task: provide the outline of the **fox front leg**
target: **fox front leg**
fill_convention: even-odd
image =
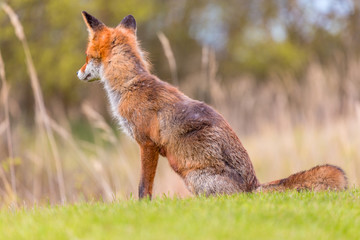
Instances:
[[[152,143],[147,143],[145,144],[140,146],[141,154],[141,174],[139,188],[139,199],[141,199],[145,197],[149,197],[151,199],[152,195],[152,191],[155,174],[159,156],[159,151],[157,147]]]

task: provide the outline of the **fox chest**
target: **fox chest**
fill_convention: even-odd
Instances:
[[[119,116],[116,116],[116,117],[121,128],[126,134],[132,138],[134,138],[134,127],[127,119],[123,117],[119,114],[116,114]]]
[[[134,138],[134,126],[125,118],[121,115],[119,111],[119,107],[121,103],[121,95],[119,92],[115,91],[105,82],[105,90],[106,90],[111,109],[112,114],[121,128],[126,134],[132,138]]]

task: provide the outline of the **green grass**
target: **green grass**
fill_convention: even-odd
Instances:
[[[104,203],[81,203],[73,205],[50,207],[37,207],[30,209],[15,210],[3,209],[0,213],[0,239],[359,239],[360,233],[360,190],[351,190],[346,192],[336,193],[332,192],[316,193],[307,192],[299,193],[295,192],[260,194],[244,194],[206,198],[202,197],[183,199],[170,199],[166,198],[147,201],[127,200],[108,204]]]

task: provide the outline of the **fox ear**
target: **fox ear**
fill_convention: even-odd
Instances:
[[[135,33],[136,31],[136,22],[135,18],[131,15],[129,15],[125,17],[120,23],[117,27],[122,27],[130,29],[134,31]]]
[[[82,11],[82,15],[87,26],[90,32],[94,32],[102,29],[105,25],[100,21],[96,18],[89,14],[85,11]]]

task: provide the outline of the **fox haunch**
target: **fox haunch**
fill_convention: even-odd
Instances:
[[[159,156],[165,156],[173,170],[182,177],[189,190],[195,194],[231,194],[241,192],[264,191],[282,191],[287,189],[308,190],[342,190],[347,188],[347,180],[345,174],[340,168],[329,165],[318,166],[309,170],[292,175],[288,178],[260,185],[248,154],[235,133],[221,115],[211,107],[202,102],[191,99],[169,84],[160,80],[149,72],[149,65],[137,41],[136,32],[136,22],[133,16],[126,16],[115,29],[108,27],[90,14],[83,12],[83,17],[89,32],[89,41],[86,53],[86,62],[77,74],[79,79],[85,81],[93,81],[98,80],[102,82],[107,93],[113,115],[125,132],[139,144],[141,156],[141,174],[139,188],[139,198],[147,197],[151,198],[154,178]]]

